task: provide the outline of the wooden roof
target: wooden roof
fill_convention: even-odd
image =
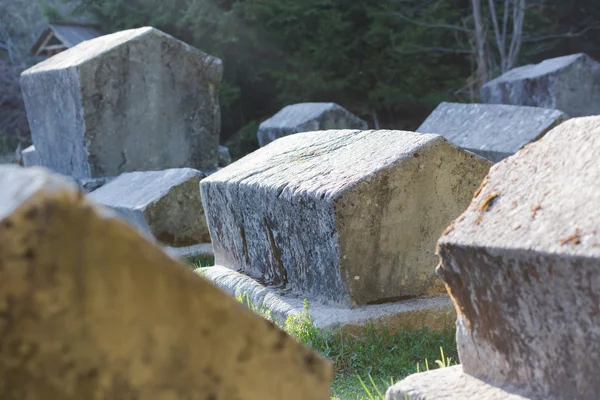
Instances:
[[[43,54],[43,52],[51,48],[63,47],[68,48],[72,47],[84,41],[92,39],[104,35],[96,24],[63,22],[51,22],[40,36],[31,49],[31,53],[36,56]]]

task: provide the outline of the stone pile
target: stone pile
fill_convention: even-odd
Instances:
[[[257,135],[259,145],[262,147],[279,138],[296,133],[314,131],[336,129],[367,129],[367,123],[336,103],[299,103],[286,106],[275,115],[260,124]]]
[[[481,99],[485,103],[508,104],[549,108],[561,110],[571,117],[600,115],[600,64],[584,53],[580,53],[546,60],[538,64],[531,64],[515,68],[483,85],[481,89]]]
[[[463,211],[491,164],[486,160],[452,145],[441,136],[399,131],[330,130],[295,134],[282,138],[205,178],[201,183],[202,199],[214,249],[216,267],[207,268],[203,274],[230,293],[249,293],[256,306],[271,306],[273,314],[285,317],[307,298],[312,304],[313,319],[317,325],[332,327],[363,325],[370,322],[394,328],[404,327],[419,328],[424,324],[437,330],[454,317],[441,283],[435,276],[435,242],[449,222]]]
[[[437,244],[441,262],[437,272],[446,285],[457,310],[457,342],[461,365],[411,376],[388,390],[387,399],[591,399],[597,399],[600,387],[597,377],[597,361],[600,357],[600,227],[600,192],[597,184],[600,179],[600,116],[571,119],[555,128],[540,141],[533,143],[493,167],[468,208],[446,231]]]
[[[525,145],[540,138],[552,128],[568,118],[565,114],[557,110],[534,107],[493,104],[467,104],[443,102],[435,109],[417,130],[417,132],[440,134],[453,143],[465,149],[488,159],[493,162],[497,162],[513,154]]]
[[[332,370],[330,364],[269,322],[258,316],[166,254],[107,209],[89,202],[73,182],[39,167],[0,166],[0,349],[0,392],[5,399],[265,399],[328,399]]]

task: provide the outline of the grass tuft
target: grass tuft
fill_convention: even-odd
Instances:
[[[332,399],[348,400],[353,399],[364,399],[377,400],[384,399],[384,393],[391,384],[409,375],[420,371],[420,365],[424,361],[427,370],[429,370],[429,359],[435,360],[435,364],[440,368],[450,366],[458,357],[455,341],[455,329],[448,329],[442,332],[431,332],[426,327],[416,331],[401,330],[393,333],[382,329],[367,328],[363,334],[358,337],[343,333],[333,333],[324,331],[313,325],[309,312],[310,303],[304,299],[304,311],[289,317],[281,328],[301,342],[332,361],[336,372],[332,388]],[[246,294],[237,298],[252,310],[266,318],[272,320],[270,312],[263,307],[255,307]],[[363,378],[367,377],[367,384]]]

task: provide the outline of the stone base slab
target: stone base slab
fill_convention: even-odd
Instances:
[[[543,400],[537,397],[527,397],[515,391],[497,387],[464,373],[461,365],[438,369],[411,375],[389,388],[386,393],[385,400]]]
[[[399,302],[374,305],[358,306],[351,308],[333,305],[325,305],[310,301],[309,314],[315,326],[328,331],[342,331],[350,334],[357,335],[367,327],[372,327],[376,329],[388,329],[391,333],[402,329],[417,330],[427,325],[431,331],[440,331],[454,326],[456,318],[455,310],[448,296],[442,296],[412,299]],[[303,311],[304,297],[266,286],[243,274],[222,266],[195,269],[196,272],[214,283],[217,287],[234,296],[247,296],[251,303],[260,309],[269,310],[274,321],[283,324],[288,317]]]
[[[204,243],[195,245],[183,247],[166,247],[164,248],[167,253],[173,257],[186,260],[193,260],[203,255],[214,255],[212,245],[211,243]]]

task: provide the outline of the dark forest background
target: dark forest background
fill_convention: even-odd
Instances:
[[[287,104],[308,101],[334,101],[367,120],[372,127],[414,130],[440,101],[476,102],[481,84],[516,66],[583,51],[600,61],[600,0],[95,0],[0,0],[0,139],[0,149],[28,143],[28,128],[20,97],[18,74],[40,60],[29,57],[28,50],[49,20],[97,21],[105,33],[142,26],[153,26],[223,60],[225,68],[220,100],[222,109],[222,142],[229,145],[235,157],[253,150],[256,145],[255,133],[259,123]]]

